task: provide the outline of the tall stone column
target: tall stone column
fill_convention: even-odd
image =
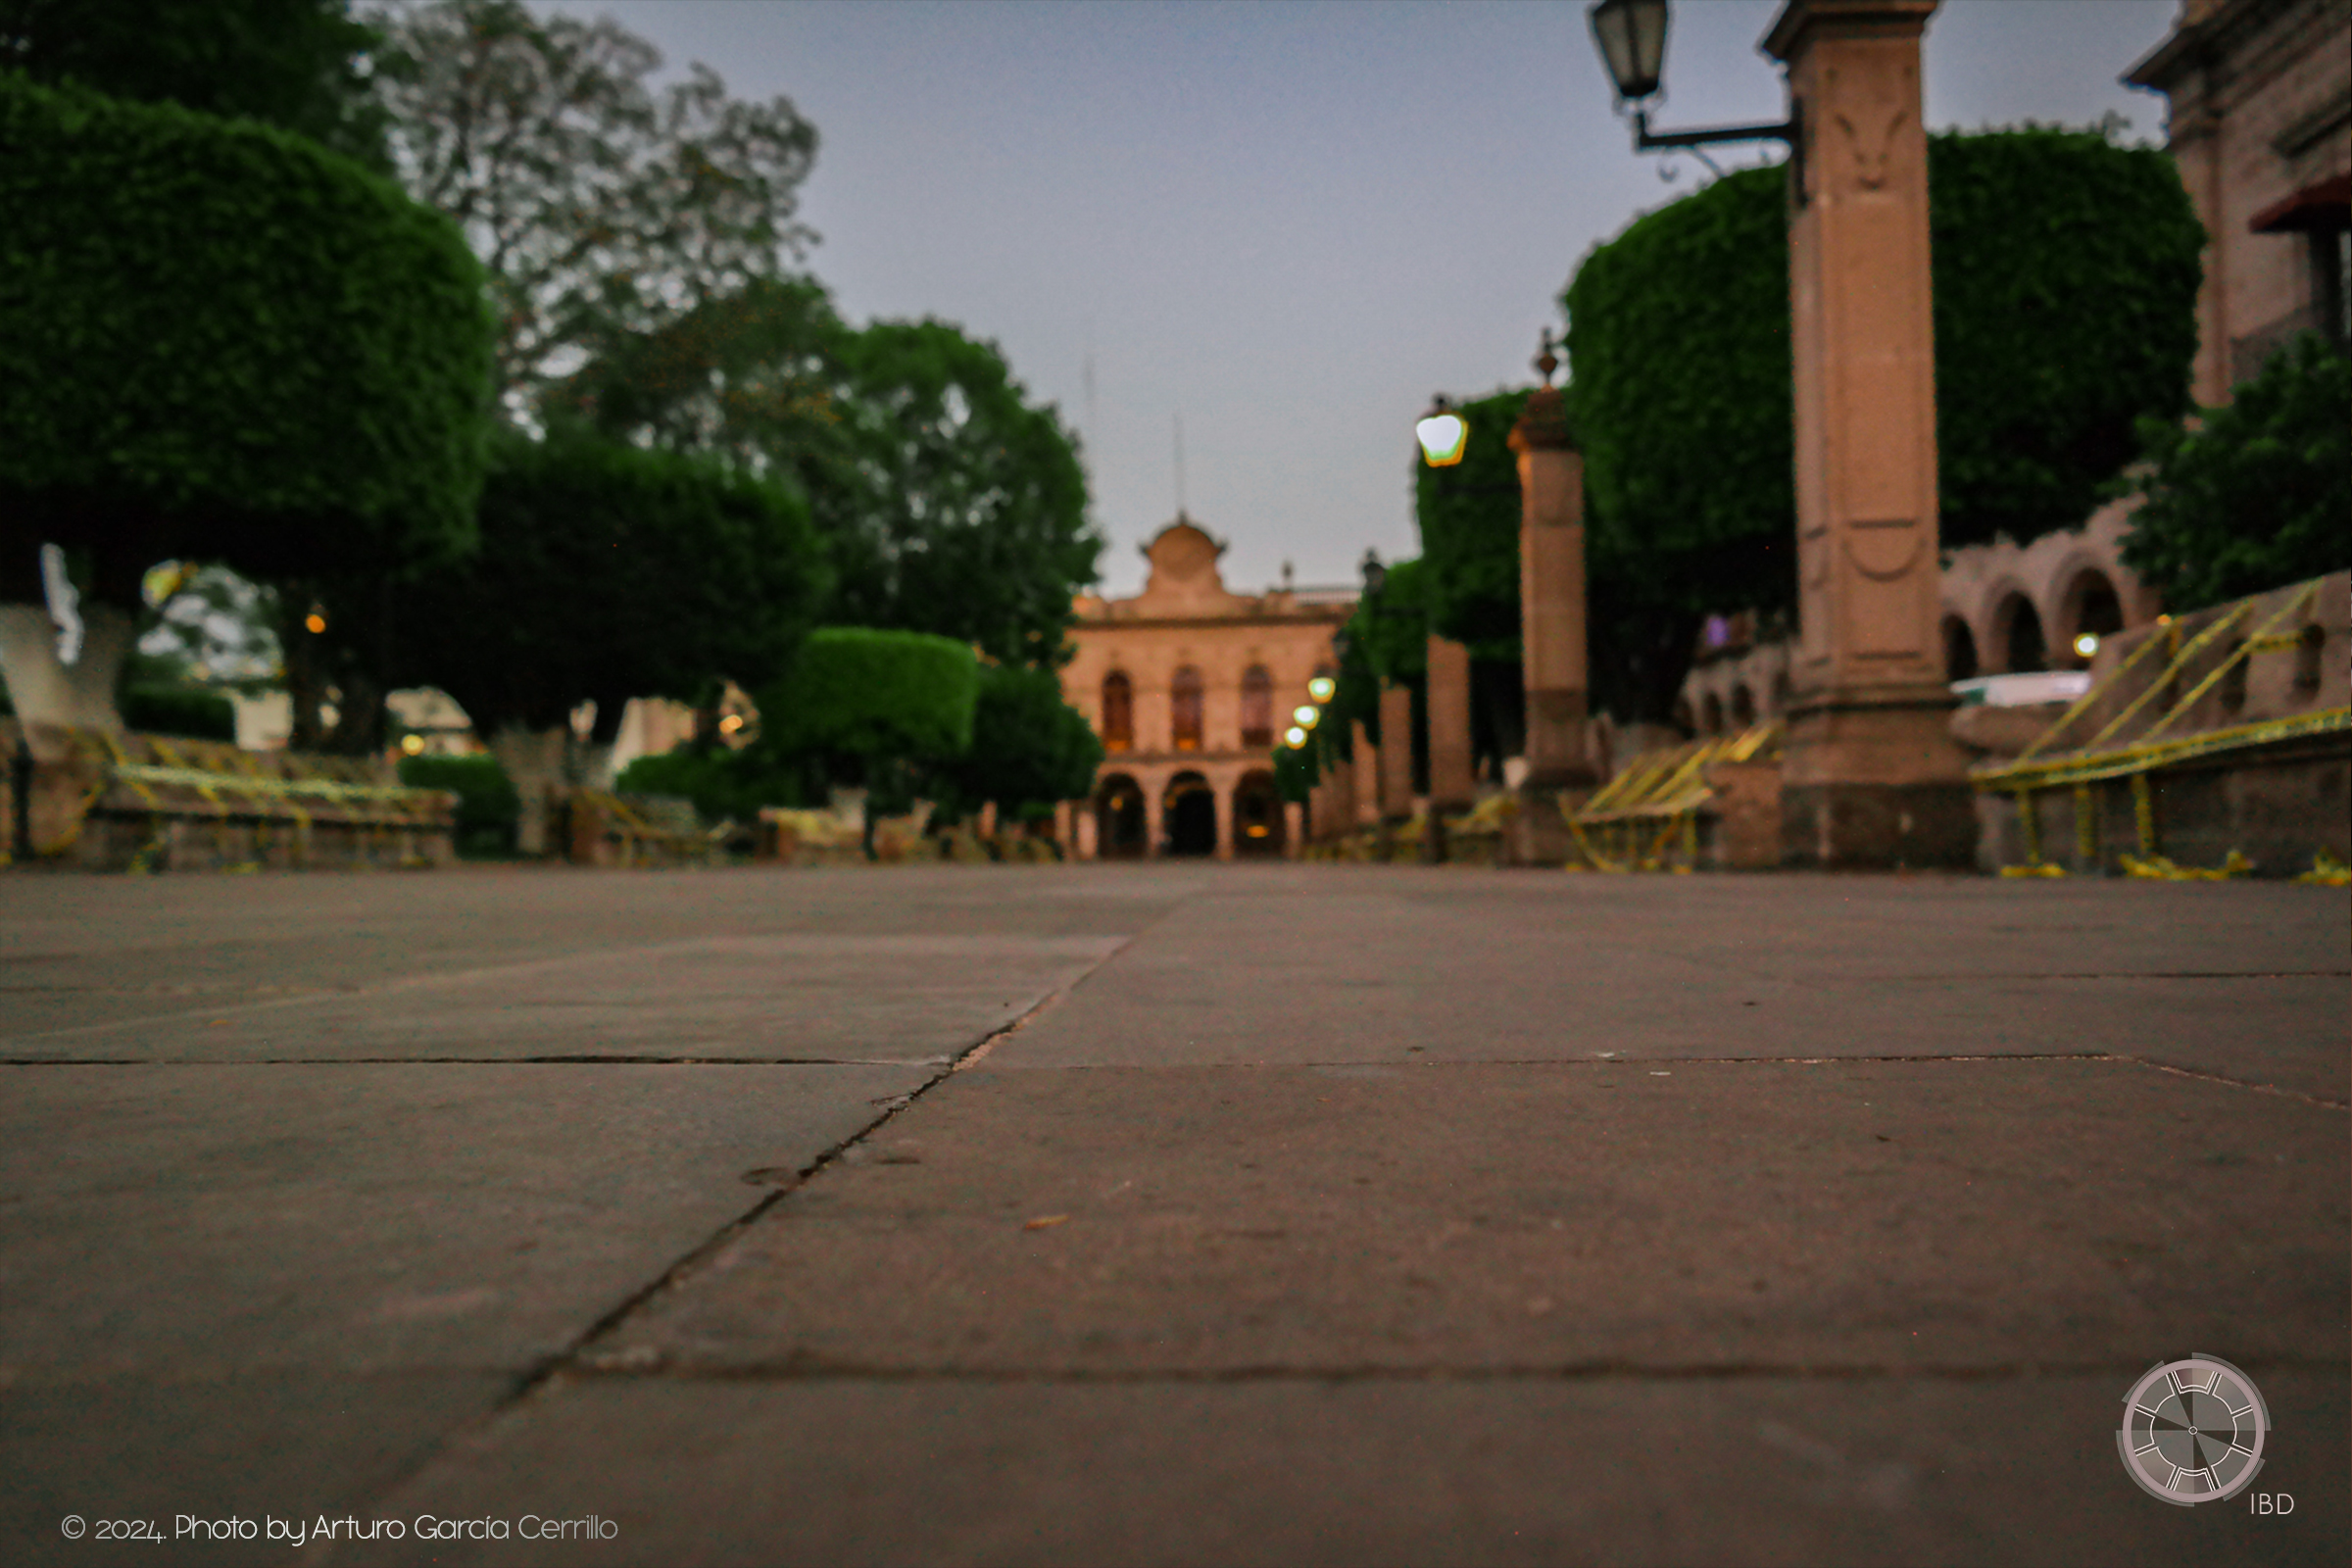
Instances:
[[[1427,642],[1427,712],[1430,803],[1432,811],[1468,809],[1475,798],[1471,729],[1470,655],[1467,646],[1432,635]]]
[[[1078,859],[1092,861],[1100,857],[1098,804],[1091,800],[1080,804],[1075,815],[1075,831],[1074,854]]]
[[[1144,858],[1151,859],[1162,858],[1166,830],[1162,814],[1164,790],[1166,781],[1163,771],[1153,770],[1145,773],[1138,781],[1143,797],[1145,844]]]
[[[1283,858],[1293,859],[1298,858],[1302,853],[1305,828],[1309,808],[1295,801],[1285,801],[1282,806],[1285,834],[1283,844]]]
[[[1209,788],[1212,796],[1214,815],[1214,858],[1221,862],[1234,859],[1234,836],[1235,818],[1232,780],[1212,775],[1209,779]]]
[[[1922,116],[1920,38],[1938,0],[1788,0],[1763,43],[1783,63],[1804,131],[1789,226],[1800,626],[1784,765],[1783,858],[1805,864],[1970,864],[1976,816],[1961,753],[1947,727],[1954,703],[1944,677],[1937,635],[1938,553],[1936,428],[1926,146]]]
[[[1381,777],[1380,755],[1382,749],[1371,742],[1362,722],[1351,720],[1351,742],[1354,754],[1350,774],[1350,787],[1353,807],[1351,824],[1357,826],[1374,826],[1381,820],[1380,781]]]
[[[1523,863],[1561,864],[1568,853],[1568,834],[1559,808],[1588,796],[1597,782],[1585,754],[1589,701],[1582,460],[1571,439],[1561,392],[1545,384],[1531,395],[1508,440],[1517,457],[1522,499],[1521,559],[1523,671],[1526,708],[1526,776],[1521,785],[1522,807],[1513,827],[1512,858]]]
[[[1380,698],[1380,720],[1384,743],[1380,750],[1379,810],[1384,819],[1395,821],[1410,817],[1413,798],[1412,761],[1412,690],[1405,684],[1385,685]]]

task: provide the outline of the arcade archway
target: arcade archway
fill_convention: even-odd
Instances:
[[[1189,770],[1176,774],[1169,782],[1163,796],[1163,834],[1165,853],[1173,857],[1201,857],[1214,855],[1216,847],[1215,794],[1200,773]]]
[[[1113,774],[1103,778],[1097,791],[1094,808],[1097,815],[1098,855],[1104,859],[1140,859],[1146,857],[1149,847],[1143,792],[1134,779],[1124,774]]]
[[[1233,799],[1234,850],[1238,858],[1280,858],[1285,849],[1285,812],[1273,774],[1266,770],[1253,770],[1244,775],[1235,787]]]

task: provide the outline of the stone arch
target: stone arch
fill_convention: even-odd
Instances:
[[[1966,619],[1957,613],[1948,612],[1942,616],[1941,629],[1945,679],[1955,682],[1974,678],[1980,673],[1980,662],[1975,636]]]
[[[1233,789],[1234,853],[1241,858],[1280,858],[1285,850],[1285,812],[1273,773],[1267,769],[1253,769],[1243,774]]]
[[[2013,589],[1994,607],[1992,647],[1999,658],[2003,674],[2044,670],[2048,664],[2048,651],[2041,618],[2030,598],[2021,590]]]
[[[1178,751],[1198,751],[1202,749],[1204,722],[1204,689],[1200,669],[1187,663],[1176,671],[1171,681],[1171,724],[1173,748]]]
[[[1756,721],[1755,704],[1749,687],[1742,681],[1734,687],[1730,707],[1730,721],[1734,728],[1743,731],[1753,726]]]
[[[1695,733],[1696,719],[1690,703],[1687,697],[1677,699],[1671,715],[1671,724],[1687,738]]]
[[[1124,773],[1109,773],[1099,781],[1093,806],[1097,816],[1098,857],[1106,859],[1139,859],[1145,858],[1150,848],[1144,792],[1134,778]]]
[[[1133,685],[1124,671],[1114,670],[1104,677],[1102,687],[1100,731],[1105,750],[1116,754],[1133,750],[1134,732]]]
[[[1211,857],[1216,851],[1216,799],[1214,790],[1200,772],[1188,769],[1171,776],[1162,795],[1161,831],[1166,854],[1175,857]]]
[[[2073,573],[2060,599],[2058,612],[2054,618],[2061,662],[2068,667],[2085,667],[2091,660],[2077,647],[2083,635],[2104,639],[2125,628],[2123,602],[2109,574],[2094,565],[2085,564]]]
[[[1272,673],[1261,663],[1251,663],[1244,673],[1241,685],[1241,744],[1248,749],[1263,749],[1272,747],[1275,732]]]

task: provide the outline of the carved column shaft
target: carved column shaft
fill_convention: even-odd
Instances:
[[[1937,0],[1788,0],[1764,43],[1784,63],[1804,137],[1800,190],[1792,190],[1789,242],[1800,621],[1785,769],[1785,853],[1809,863],[1925,863],[1968,858],[1974,846],[1962,757],[1947,731],[1951,703],[1936,636],[1939,571],[1934,331],[1925,130],[1921,122],[1920,37]]]
[[[1572,443],[1561,393],[1546,386],[1531,395],[1509,441],[1517,456],[1522,497],[1521,561],[1523,672],[1526,697],[1526,787],[1544,790],[1588,787],[1594,781],[1584,751],[1589,703],[1582,460]]]
[[[1475,796],[1470,719],[1470,660],[1467,646],[1432,635],[1428,640],[1426,716],[1429,739],[1429,792],[1432,811],[1467,809]]]
[[[1380,719],[1383,737],[1380,758],[1379,814],[1386,818],[1400,819],[1410,815],[1412,808],[1412,693],[1409,685],[1386,685],[1380,696]]]

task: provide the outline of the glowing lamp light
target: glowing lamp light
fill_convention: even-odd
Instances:
[[[1439,399],[1431,414],[1416,423],[1416,437],[1423,451],[1426,466],[1434,468],[1454,466],[1462,461],[1466,449],[1467,423],[1461,416],[1447,410],[1443,399]]]
[[[2100,645],[2100,639],[2096,633],[2084,632],[2076,637],[2073,642],[2074,651],[2080,657],[2086,660],[2094,657]]]
[[[1308,682],[1308,693],[1319,703],[1328,702],[1336,690],[1336,684],[1332,677],[1325,676],[1316,676]]]
[[[1294,725],[1285,732],[1285,742],[1293,750],[1303,747],[1308,737],[1305,728]]]
[[[1319,709],[1313,706],[1302,705],[1295,710],[1293,716],[1296,723],[1304,729],[1312,729],[1319,718]]]
[[[726,714],[719,722],[719,728],[723,733],[732,734],[741,729],[745,723],[742,716],[738,714]]]
[[[407,756],[418,756],[424,751],[426,743],[422,736],[413,733],[404,737],[401,743],[401,749]]]
[[[327,623],[324,615],[315,611],[306,616],[303,623],[306,630],[313,634],[323,634]]]

